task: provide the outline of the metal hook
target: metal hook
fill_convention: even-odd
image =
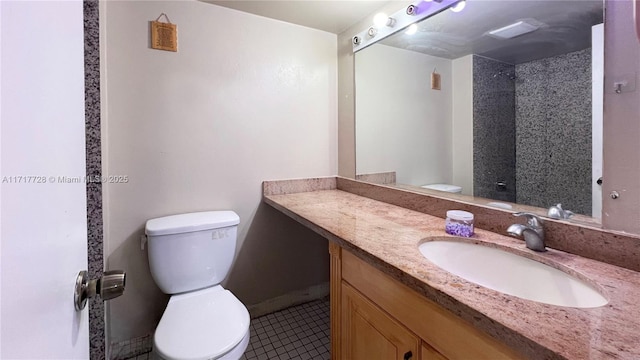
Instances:
[[[167,15],[165,13],[161,13],[156,20],[157,23],[160,19],[160,18],[164,16],[167,21],[167,23],[171,24],[171,22]]]

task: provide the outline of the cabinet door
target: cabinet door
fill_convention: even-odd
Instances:
[[[358,291],[370,301],[376,304],[382,311],[417,336],[424,340],[447,358],[456,359],[483,359],[487,360],[506,359],[511,360],[525,358],[497,340],[473,327],[468,323],[444,308],[421,295],[367,263],[348,251],[341,251],[342,261],[340,269],[343,281]]]
[[[447,360],[444,356],[427,344],[423,341],[422,343],[421,356],[420,360]]]
[[[342,356],[348,360],[417,360],[420,343],[420,339],[353,288],[346,283],[342,282]]]

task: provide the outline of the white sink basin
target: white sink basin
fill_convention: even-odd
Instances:
[[[477,284],[503,293],[521,298],[543,303],[566,307],[587,308],[599,307],[607,304],[608,300],[601,295],[593,286],[573,276],[545,264],[498,249],[466,242],[439,240],[424,242],[419,247],[421,253],[430,261],[439,267],[455,275]]]

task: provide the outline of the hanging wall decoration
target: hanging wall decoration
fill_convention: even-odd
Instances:
[[[177,52],[177,25],[171,23],[168,17],[165,13],[161,13],[159,17],[155,21],[151,21],[151,48],[161,50]],[[158,21],[164,16],[167,22],[162,22]]]
[[[435,67],[434,70],[431,75],[431,88],[435,90],[441,90],[441,77],[439,73],[437,73]]]

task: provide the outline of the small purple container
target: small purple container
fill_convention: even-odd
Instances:
[[[446,214],[447,216],[445,224],[445,230],[447,234],[463,237],[469,237],[473,236],[474,232],[474,215],[469,212],[458,210],[449,210]]]

